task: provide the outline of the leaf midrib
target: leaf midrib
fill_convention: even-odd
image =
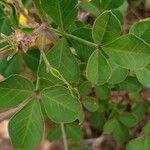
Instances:
[[[7,88],[0,87],[0,89],[13,91],[17,91],[30,92],[30,93],[34,91],[31,90],[29,90],[17,89],[13,88],[15,89]]]
[[[71,108],[66,106],[68,105],[62,105],[64,104],[60,103],[56,100],[52,98],[51,98],[45,94],[42,95],[44,96],[51,101],[55,102],[58,106],[59,105],[72,112],[75,114],[76,112],[74,110],[70,109]]]
[[[25,133],[22,139],[23,139],[21,143],[21,146],[25,141],[25,140],[27,133],[29,129],[30,123],[31,125],[32,120],[31,117],[32,119],[32,114],[34,109],[35,101],[33,105],[32,103],[31,114],[30,112],[28,119],[27,117],[28,120],[27,125],[25,131]]]
[[[57,0],[58,11],[60,18],[60,20],[62,31],[64,31],[64,28],[62,15],[61,11],[60,2],[61,1]]]

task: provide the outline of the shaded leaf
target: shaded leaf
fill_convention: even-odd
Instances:
[[[128,76],[123,82],[119,83],[119,86],[121,90],[124,90],[130,92],[137,92],[141,89],[141,85],[138,81],[137,78],[130,76]]]
[[[129,150],[149,150],[150,148],[150,141],[149,143],[150,139],[150,135],[145,135],[147,136],[142,136],[134,139],[130,141],[129,142],[127,145],[126,149]]]
[[[111,90],[108,86],[104,85],[98,85],[100,86],[95,86],[95,90],[96,94],[99,98],[105,100],[103,99],[107,99],[111,97]]]
[[[94,112],[97,111],[98,107],[99,107],[97,102],[95,101],[97,100],[91,97],[86,97],[82,102],[82,103],[86,109],[90,112]]]
[[[144,116],[148,108],[148,107],[147,103],[143,102],[142,102],[138,104],[137,104],[135,108],[133,109],[133,113],[136,115],[139,120],[140,121]]]
[[[11,27],[11,23],[9,19],[7,18],[2,17],[1,19],[0,17],[0,24],[1,22],[0,27],[0,33],[2,33],[6,35],[10,35],[13,31]],[[3,15],[4,15],[4,14],[3,13]]]
[[[91,126],[97,129],[102,129],[105,123],[105,118],[102,114],[102,112],[101,114],[98,110],[97,112],[92,113],[89,120]]]
[[[30,68],[34,71],[36,72],[38,68],[40,56],[40,53],[38,49],[31,49],[33,50],[28,50],[27,52],[23,54],[23,58],[25,62],[28,66]]]
[[[76,123],[72,123],[70,124],[66,124],[66,133],[69,138],[75,143],[80,143],[83,137],[83,134],[80,126]]]
[[[61,127],[58,125],[52,129],[51,130],[48,134],[48,140],[51,141],[59,140],[62,136]]]
[[[20,54],[16,54],[18,55],[15,55],[12,59],[8,61],[7,58],[5,58],[1,60],[0,61],[0,74],[1,74],[6,77],[7,77],[14,74],[19,74],[21,71],[22,58]]]
[[[115,119],[108,120],[105,125],[104,128],[104,133],[107,134],[112,134],[115,139],[120,143],[123,143],[127,141],[129,137],[129,132],[128,128],[119,121],[118,120],[114,118]]]
[[[135,126],[138,122],[138,119],[136,115],[132,113],[127,112],[119,116],[119,120],[126,126],[130,128]]]
[[[150,134],[150,121],[148,121],[146,125],[143,127],[142,131],[146,134]]]
[[[88,81],[86,81],[82,83],[79,88],[79,91],[81,95],[89,95],[92,91],[92,84]]]

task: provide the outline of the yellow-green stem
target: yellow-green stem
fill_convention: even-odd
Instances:
[[[61,128],[63,140],[64,146],[64,150],[69,150],[68,147],[66,134],[65,129],[64,123],[59,124],[61,125]]]

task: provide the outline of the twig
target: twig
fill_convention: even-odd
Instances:
[[[141,18],[137,12],[136,13],[136,9],[135,11],[132,7],[130,10],[135,17],[139,20],[141,19]]]
[[[89,145],[87,146],[92,146],[92,148],[96,148],[97,146],[102,145],[100,144],[104,141],[105,137],[106,136],[102,135],[100,137],[88,139],[83,140],[82,145],[87,145],[85,146]]]
[[[105,138],[104,136],[101,136],[96,139],[95,140],[92,146],[93,150],[94,149],[101,145],[102,141],[103,142]]]

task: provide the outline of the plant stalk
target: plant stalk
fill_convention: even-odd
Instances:
[[[49,65],[50,65],[45,55],[44,51],[46,47],[46,32],[44,31],[43,30],[42,43],[40,50],[41,54],[40,52],[40,58],[39,65],[40,65],[42,61],[42,57],[46,62],[44,63],[47,63]],[[39,76],[37,76],[36,89],[37,92],[39,89]],[[39,71],[39,67],[38,65],[38,69]],[[47,66],[48,65],[46,65],[46,66]]]
[[[64,36],[69,37],[76,40],[86,44],[87,45],[94,47],[97,47],[98,45],[92,42],[88,41],[76,36],[72,35],[68,33],[63,32],[53,28],[50,28],[50,30],[55,32],[59,34]]]
[[[64,146],[64,150],[69,150],[68,147],[66,134],[65,130],[64,123],[59,124],[61,125],[61,129],[62,133]]]
[[[43,60],[44,60],[47,70],[48,74],[50,72],[54,76],[65,83],[67,86],[72,96],[73,96],[73,88],[60,73],[58,70],[52,67],[51,66],[48,60],[44,51],[46,47],[46,33],[47,32],[43,31],[42,41],[42,45],[40,49],[40,52]]]

